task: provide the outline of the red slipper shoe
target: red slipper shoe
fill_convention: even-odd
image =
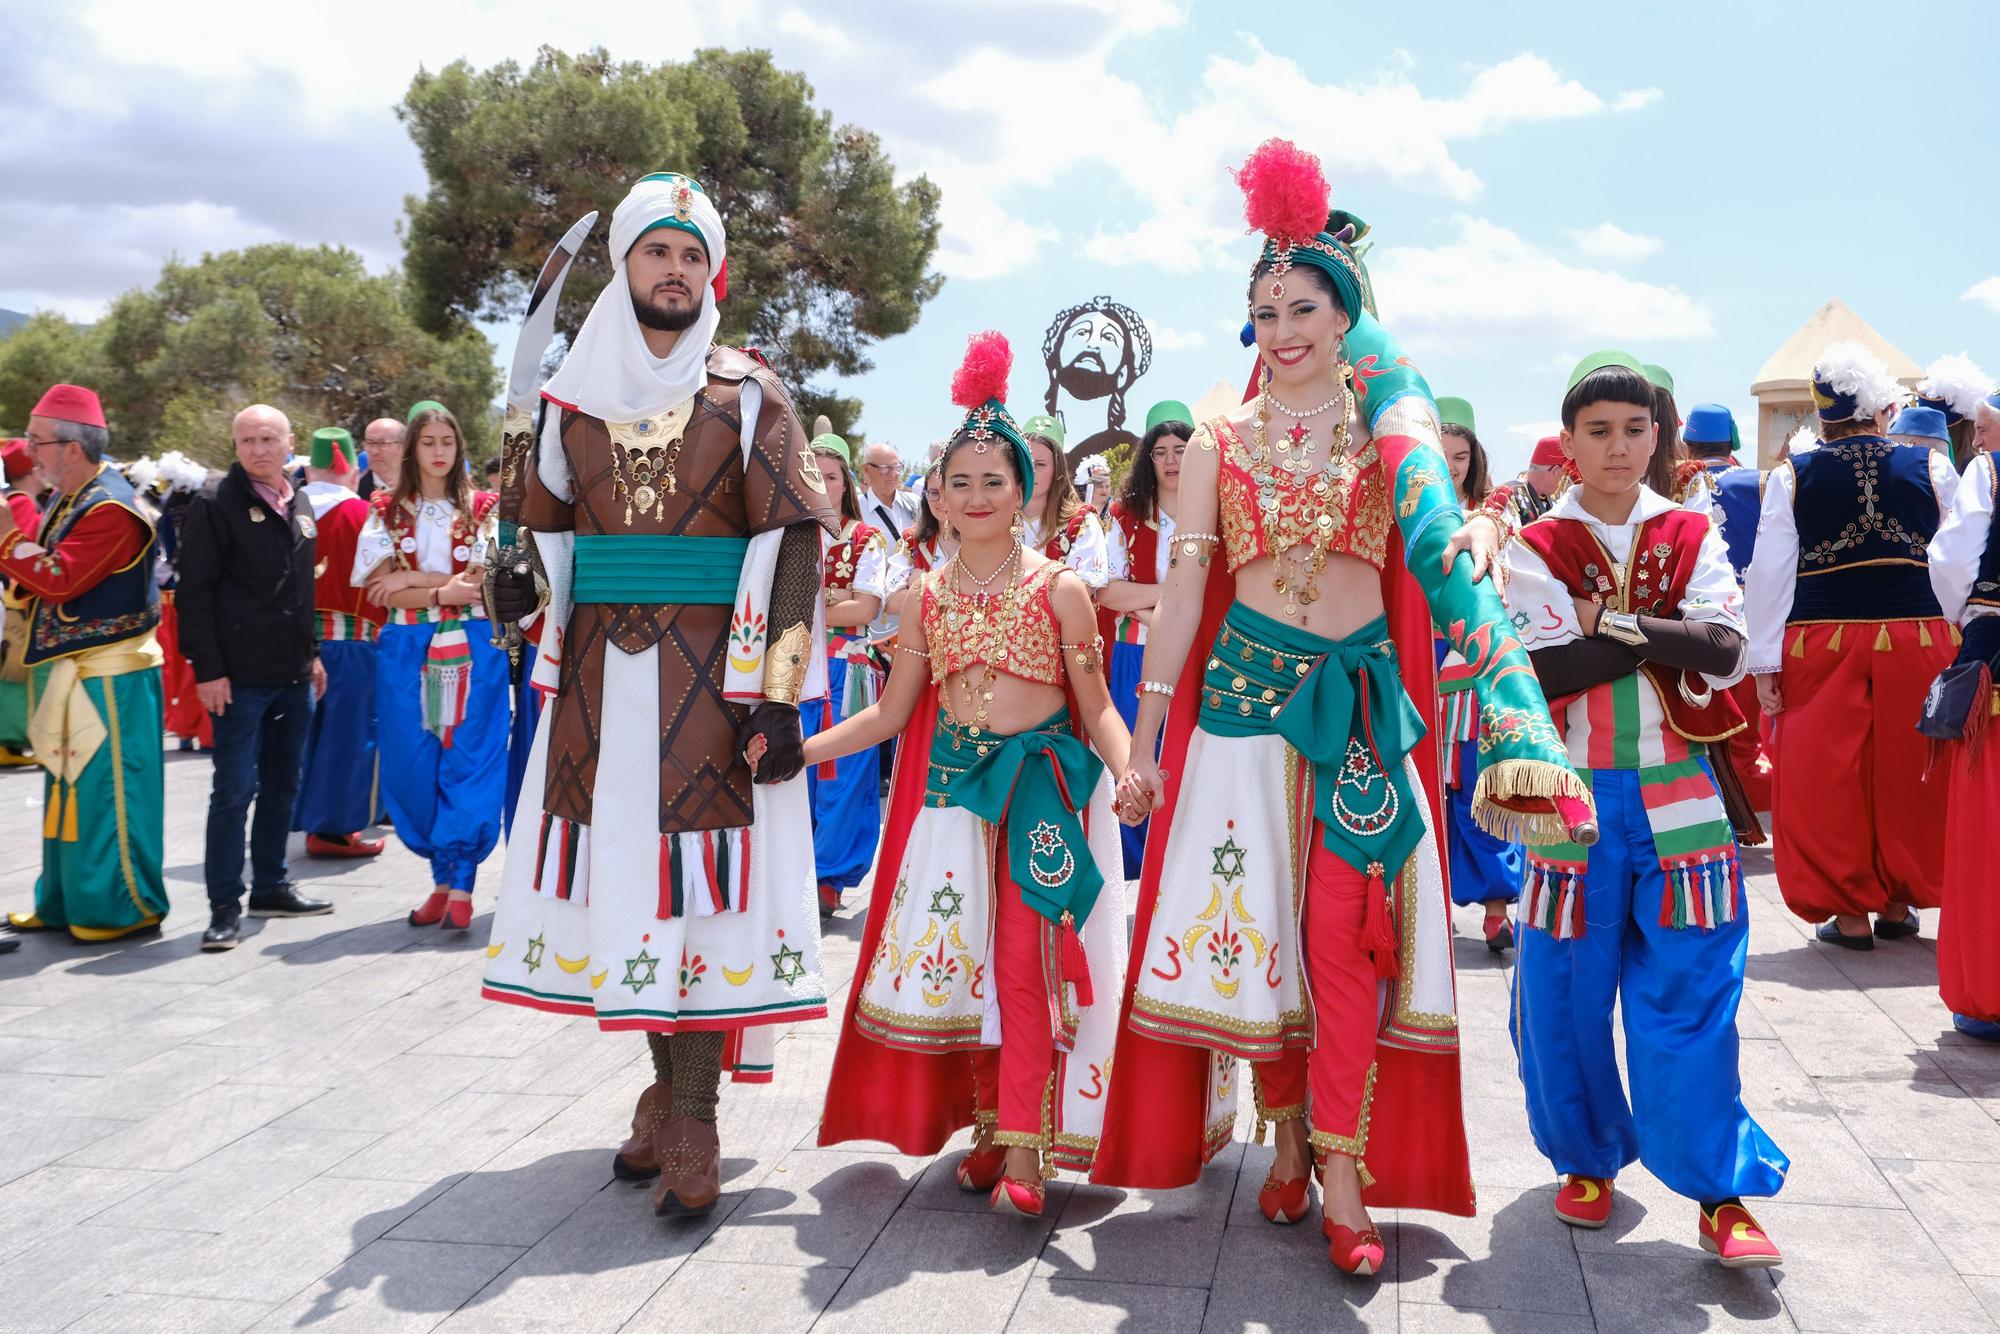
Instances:
[[[1006,1149],[997,1146],[984,1151],[968,1151],[960,1160],[956,1169],[956,1177],[961,1189],[969,1193],[991,1193],[1002,1178]]]
[[[372,857],[380,854],[386,846],[386,840],[365,841],[357,834],[338,835],[329,837],[316,834],[308,834],[305,841],[305,850],[309,857],[320,859],[343,859]]]
[[[424,903],[407,915],[410,925],[418,927],[426,927],[435,925],[445,918],[449,897],[446,892],[438,891],[429,896]]]
[[[444,913],[443,925],[447,929],[462,931],[469,929],[473,914],[473,908],[471,899],[458,899],[449,902]]]
[[[990,1205],[996,1213],[1012,1213],[1031,1218],[1041,1216],[1045,1202],[1045,1187],[1039,1182],[1027,1183],[1003,1174],[991,1192]]]
[[[1767,1268],[1783,1264],[1782,1254],[1750,1213],[1740,1202],[1730,1201],[1717,1206],[1712,1213],[1704,1205],[1700,1210],[1698,1241],[1702,1249],[1717,1256],[1720,1263],[1727,1268]]]
[[[1498,954],[1513,949],[1515,945],[1514,933],[1511,923],[1505,913],[1488,916],[1484,919],[1483,931],[1488,951]]]
[[[1307,1176],[1282,1181],[1274,1175],[1268,1175],[1259,1192],[1258,1201],[1260,1210],[1269,1222],[1280,1225],[1294,1224],[1305,1217],[1310,1207],[1310,1194]]]
[[[1613,1202],[1613,1179],[1570,1174],[1560,1188],[1554,1204],[1555,1213],[1561,1221],[1572,1226],[1591,1229],[1601,1228],[1608,1222]]]
[[[1379,1229],[1371,1227],[1360,1232],[1340,1224],[1326,1223],[1322,1229],[1329,1239],[1329,1258],[1337,1268],[1348,1274],[1368,1276],[1381,1272],[1385,1258],[1385,1249]]]

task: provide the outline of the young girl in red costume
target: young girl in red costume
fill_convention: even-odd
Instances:
[[[808,766],[901,735],[894,796],[824,1112],[819,1142],[886,1141],[908,1154],[935,1154],[958,1129],[975,1125],[974,1146],[957,1167],[963,1189],[989,1193],[993,1209],[1039,1216],[1055,1166],[1089,1169],[1101,1125],[1125,949],[1125,906],[1108,771],[1124,766],[1130,737],[1107,696],[1094,613],[1087,590],[1071,570],[1023,546],[1018,518],[1036,477],[1027,446],[1002,401],[1012,354],[999,334],[978,335],[953,383],[953,400],[970,412],[941,459],[944,517],[959,539],[958,553],[916,583],[916,605],[902,615],[894,667],[879,702],[805,745]]]
[[[1276,1156],[1258,1203],[1272,1223],[1295,1223],[1310,1211],[1308,1175],[1317,1156],[1330,1260],[1347,1273],[1377,1273],[1386,1257],[1369,1205],[1472,1213],[1473,1196],[1461,1116],[1449,921],[1441,864],[1437,749],[1424,738],[1435,703],[1431,622],[1471,666],[1489,745],[1472,806],[1488,829],[1542,841],[1562,834],[1555,799],[1568,800],[1571,825],[1588,823],[1585,791],[1563,755],[1532,672],[1477,557],[1457,558],[1462,515],[1437,445],[1437,415],[1427,386],[1374,318],[1368,280],[1352,248],[1366,227],[1330,207],[1317,160],[1276,139],[1257,150],[1239,173],[1251,226],[1267,235],[1248,293],[1263,390],[1237,411],[1199,427],[1183,463],[1180,509],[1165,588],[1148,637],[1140,708],[1123,795],[1130,813],[1156,809],[1162,824],[1147,845],[1125,1012],[1095,1181],[1142,1188],[1187,1184],[1231,1137],[1245,1060],[1260,1120],[1277,1122]]]
[[[373,604],[390,610],[378,642],[376,716],[382,795],[400,841],[431,863],[434,890],[409,916],[411,925],[469,929],[477,869],[498,842],[505,799],[510,684],[506,655],[493,646],[480,596],[482,569],[495,537],[495,494],[474,491],[466,474],[464,437],[454,416],[441,405],[427,400],[414,406],[408,420],[408,450],[396,488],[370,497],[374,508],[357,541],[352,580]]]

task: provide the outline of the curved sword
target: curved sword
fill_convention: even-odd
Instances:
[[[510,369],[503,422],[502,465],[498,518],[500,549],[488,567],[489,573],[504,566],[539,565],[531,544],[525,544],[518,527],[528,469],[534,467],[534,420],[542,357],[553,337],[561,290],[571,266],[600,214],[593,210],[573,224],[549,254],[530,293]],[[522,640],[518,626],[510,624],[495,632],[494,645],[507,648],[517,664]]]

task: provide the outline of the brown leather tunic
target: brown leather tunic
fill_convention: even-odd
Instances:
[[[577,411],[561,409],[560,438],[571,476],[574,501],[566,504],[547,489],[533,465],[523,470],[523,527],[588,535],[665,534],[699,537],[746,537],[802,522],[835,520],[808,441],[787,394],[770,371],[741,351],[716,347],[707,358],[708,383],[693,398],[642,423],[610,424]],[[659,645],[659,830],[664,834],[746,826],[752,822],[751,773],[734,744],[746,707],[724,699],[724,676],[732,607],[713,605],[579,604],[569,614],[551,720],[544,805],[550,815],[590,824],[602,722],[605,653],[612,650],[635,654]],[[749,457],[741,449],[740,387],[747,377],[758,381],[763,397]]]

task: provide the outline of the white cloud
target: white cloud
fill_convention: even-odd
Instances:
[[[1506,428],[1509,435],[1526,443],[1531,446],[1543,438],[1559,434],[1561,427],[1561,420],[1545,420],[1513,424]]]
[[[1617,264],[1631,264],[1650,256],[1663,249],[1663,243],[1658,237],[1629,233],[1608,221],[1588,230],[1573,229],[1569,233],[1580,252],[1589,257]]]
[[[1207,336],[1199,330],[1183,331],[1148,319],[1147,323],[1155,350],[1170,352],[1197,349],[1207,346]]]
[[[2000,314],[2000,276],[1995,276],[1975,284],[1962,294],[1960,300],[1976,302],[1985,306],[1996,314]]]
[[[1663,339],[1710,337],[1715,332],[1706,308],[1677,289],[1637,281],[1611,271],[1569,264],[1489,220],[1460,216],[1456,239],[1437,247],[1401,246],[1383,251],[1371,263],[1383,311],[1393,313],[1394,326],[1407,345],[1434,350],[1476,350],[1499,339],[1590,345],[1606,341],[1650,342]]]
[[[1663,95],[1662,90],[1654,86],[1643,89],[1630,91],[1620,95],[1613,104],[1613,109],[1621,113],[1634,111],[1646,108],[1660,101]]]

